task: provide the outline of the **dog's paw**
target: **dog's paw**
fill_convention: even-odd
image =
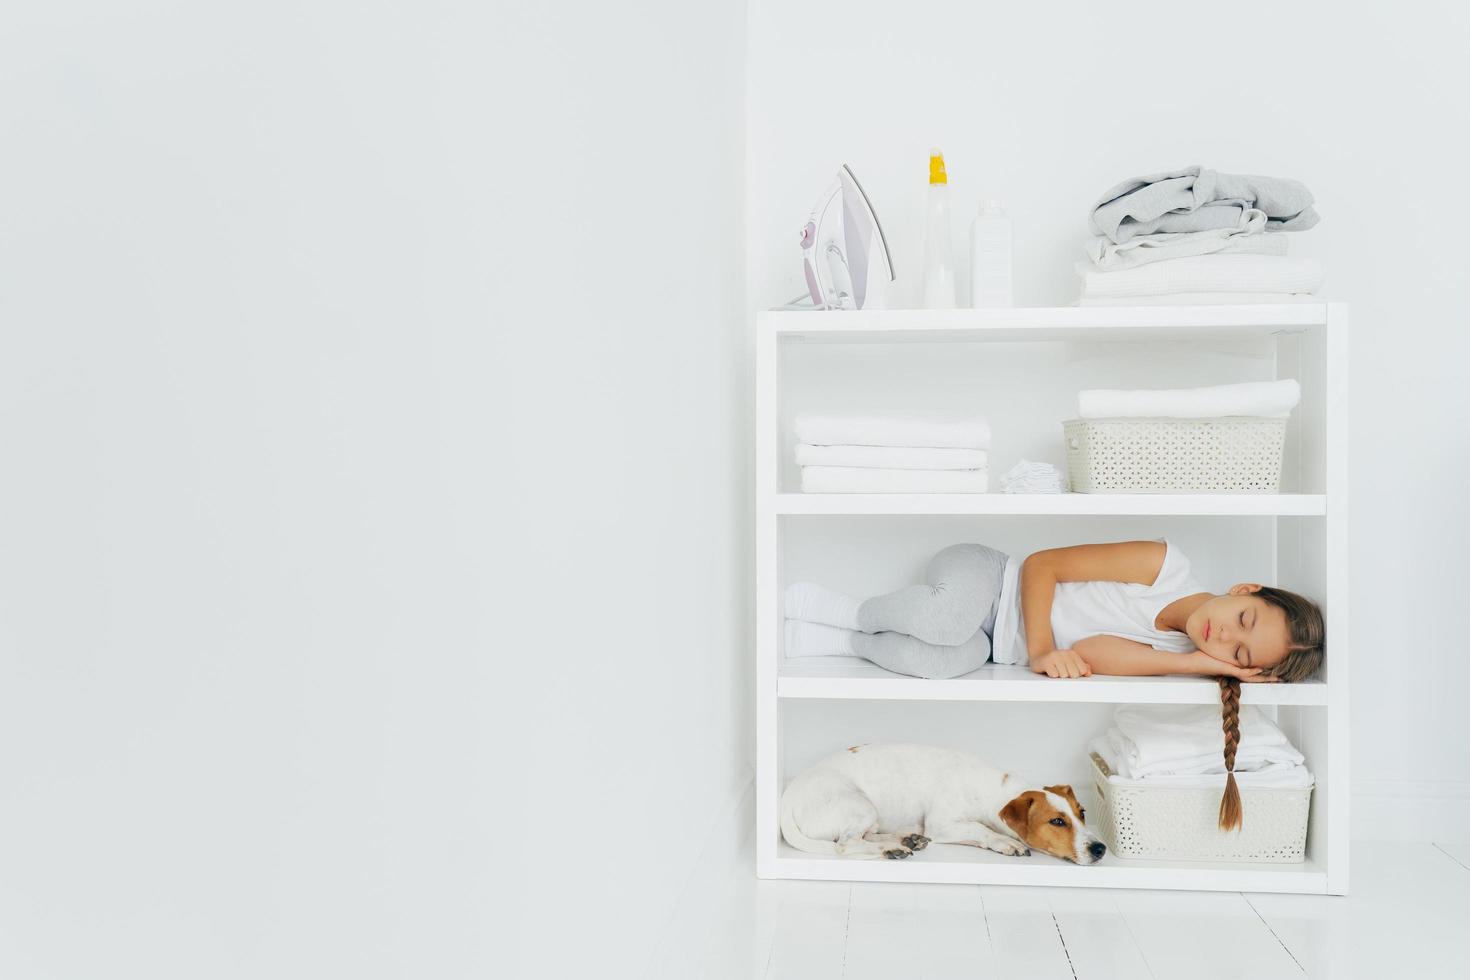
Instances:
[[[912,834],[902,838],[901,843],[906,847],[914,851],[919,851],[925,849],[931,841],[929,838],[921,834]]]
[[[903,859],[909,857],[913,852],[906,847],[901,848],[894,848],[883,850],[883,856],[888,859]]]
[[[1030,848],[1018,842],[1007,842],[990,849],[1005,856],[1030,856],[1032,852]]]

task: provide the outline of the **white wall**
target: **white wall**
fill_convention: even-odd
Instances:
[[[1191,163],[1232,171],[1296,176],[1314,189],[1324,221],[1291,241],[1294,252],[1322,257],[1330,269],[1325,295],[1353,303],[1352,463],[1355,835],[1379,836],[1405,833],[1400,794],[1470,798],[1470,770],[1459,717],[1470,670],[1455,620],[1463,591],[1456,568],[1470,538],[1462,497],[1470,476],[1459,420],[1470,406],[1461,377],[1470,352],[1462,311],[1463,247],[1453,187],[1470,164],[1470,142],[1445,114],[1470,84],[1464,55],[1470,11],[1449,2],[1393,5],[1246,2],[1215,10],[1152,2],[1125,5],[932,3],[897,7],[881,0],[854,0],[839,7],[813,0],[751,0],[749,51],[748,298],[752,308],[777,304],[803,292],[795,230],[839,163],[852,165],[879,211],[908,297],[920,259],[928,147],[944,148],[956,210],[955,255],[967,258],[967,224],[982,197],[1001,197],[1014,217],[1018,303],[1065,306],[1077,297],[1074,273],[1089,207],[1103,190],[1125,177]]]
[[[9,5],[0,28],[0,666],[0,974],[17,977],[624,976],[646,963],[699,858],[748,779],[746,321],[742,302],[743,6],[405,2],[399,4],[84,2]]]

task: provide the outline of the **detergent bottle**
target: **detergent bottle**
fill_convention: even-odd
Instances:
[[[940,148],[933,148],[930,155],[928,196],[926,212],[922,285],[922,307],[929,309],[951,309],[956,307],[956,281],[950,232],[950,204],[945,163]]]
[[[998,201],[988,200],[981,208],[971,227],[972,308],[1014,307],[1012,273],[1012,222]]]

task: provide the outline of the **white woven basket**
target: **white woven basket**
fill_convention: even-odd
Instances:
[[[1143,859],[1269,863],[1302,863],[1304,855],[1311,789],[1241,788],[1244,819],[1239,831],[1221,831],[1217,825],[1223,781],[1220,788],[1143,788],[1111,784],[1106,777],[1112,773],[1097,753],[1091,753],[1094,787],[1098,801],[1092,827],[1118,857]]]
[[[1069,476],[1073,493],[1276,493],[1279,487],[1287,419],[1237,417],[1206,419],[1157,419],[1153,418],[1075,419],[1064,422]]]

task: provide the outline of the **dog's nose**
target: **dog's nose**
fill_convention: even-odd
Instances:
[[[1088,850],[1091,856],[1094,861],[1100,860],[1106,852],[1106,845],[1100,841],[1095,841],[1088,845]]]

